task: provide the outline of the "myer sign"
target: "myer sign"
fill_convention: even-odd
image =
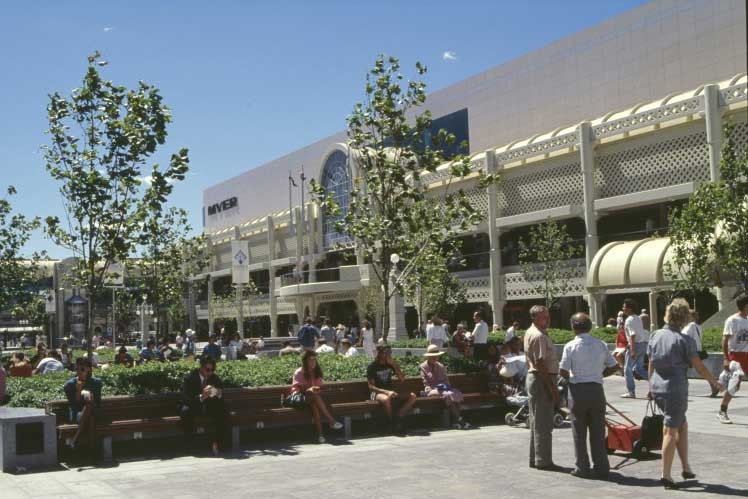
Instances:
[[[238,206],[238,197],[232,197],[217,203],[207,206],[207,214],[210,216],[215,215],[222,212],[227,211]]]

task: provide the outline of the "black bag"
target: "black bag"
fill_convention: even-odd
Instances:
[[[658,414],[654,403],[651,399],[648,403],[646,412],[641,424],[641,441],[648,450],[661,449],[663,436],[663,432],[664,414]]]
[[[289,395],[283,399],[282,406],[287,408],[291,408],[300,409],[305,407],[305,396],[303,392],[294,392]]]

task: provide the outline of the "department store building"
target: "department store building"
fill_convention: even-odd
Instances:
[[[617,312],[624,297],[632,296],[659,318],[665,303],[659,292],[671,286],[662,264],[668,259],[667,218],[669,209],[683,203],[703,182],[718,179],[723,123],[731,121],[740,148],[748,144],[746,54],[746,6],[743,0],[657,0],[430,94],[426,105],[435,118],[434,129],[444,128],[467,140],[474,171],[501,172],[501,184],[482,190],[473,178],[462,183],[472,202],[485,213],[485,222],[462,236],[465,265],[454,270],[466,287],[468,304],[458,307],[455,319],[467,319],[477,307],[501,325],[518,318],[527,327],[529,305],[543,302],[518,266],[518,243],[530,227],[551,218],[564,223],[573,238],[583,244],[582,255],[567,264],[575,269],[573,281],[552,314],[554,325],[561,326],[573,311],[589,309],[598,325]],[[306,315],[328,316],[335,322],[351,323],[359,318],[361,289],[371,284],[373,273],[345,234],[336,233],[331,219],[307,196],[302,206],[299,187],[289,186],[289,171],[298,185],[301,164],[308,179],[317,179],[345,205],[357,167],[347,147],[345,130],[262,165],[247,165],[247,172],[207,188],[203,195],[204,231],[211,243],[212,265],[195,278],[190,300],[191,320],[203,333],[223,327],[236,329],[237,308],[231,298],[231,240],[248,240],[251,277],[261,294],[244,301],[245,330],[254,335],[283,335]],[[418,324],[411,306],[398,296],[391,301],[392,334],[401,337]],[[731,312],[729,288],[697,298],[703,318]],[[446,179],[446,168],[426,177],[436,193]]]

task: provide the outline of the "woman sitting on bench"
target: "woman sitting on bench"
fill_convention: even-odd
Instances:
[[[322,433],[321,416],[325,418],[332,429],[339,430],[343,428],[342,424],[334,419],[320,393],[320,389],[323,383],[323,373],[317,362],[317,353],[306,349],[302,355],[302,366],[295,371],[290,394],[284,401],[284,406],[300,409],[307,406],[311,408],[319,443],[325,443],[325,438]]]
[[[92,362],[86,357],[80,357],[75,361],[76,375],[64,384],[63,389],[69,403],[69,423],[78,424],[78,429],[73,438],[66,441],[68,447],[75,449],[82,434],[86,435],[89,447],[93,447],[95,440],[95,408],[101,405],[101,397],[102,383],[100,379],[92,376]]]
[[[440,352],[436,345],[429,345],[425,354],[426,361],[420,365],[420,372],[424,387],[425,396],[439,396],[444,402],[451,414],[453,423],[452,424],[453,428],[458,429],[468,429],[472,426],[462,418],[461,413],[463,399],[463,395],[458,389],[450,386],[445,366],[437,360],[445,352]]]

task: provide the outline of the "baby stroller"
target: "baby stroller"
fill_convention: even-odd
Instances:
[[[504,385],[504,394],[506,402],[510,407],[514,408],[514,412],[508,412],[505,416],[505,423],[510,426],[517,426],[521,424],[528,425],[529,413],[529,398],[525,386],[526,376],[519,377],[515,375],[513,381]],[[560,398],[559,404],[555,409],[553,419],[553,424],[555,428],[559,428],[564,425],[568,412],[567,408],[566,384],[562,381],[557,386]],[[505,371],[502,367],[503,374],[510,374],[509,370]]]

